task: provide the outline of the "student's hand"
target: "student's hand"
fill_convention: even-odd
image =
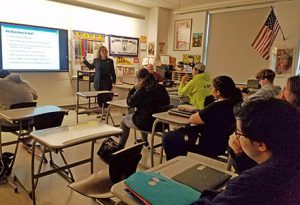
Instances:
[[[182,78],[181,82],[183,83],[187,82],[189,77],[188,74],[185,74]]]
[[[277,99],[286,100],[284,94],[284,92],[285,88],[283,88],[280,93],[276,96]]]
[[[234,135],[231,135],[228,144],[229,142],[229,145],[236,155],[237,154],[242,154],[243,152],[242,148],[239,141],[238,137]]]
[[[134,86],[136,88],[134,89],[139,89],[141,87],[142,83],[141,81],[137,81]]]

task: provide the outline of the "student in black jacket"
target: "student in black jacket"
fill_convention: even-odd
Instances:
[[[239,107],[235,108],[235,113],[237,121],[237,127],[235,133],[239,140],[243,152],[258,164],[254,167],[243,172],[238,176],[229,181],[224,191],[218,194],[214,192],[204,191],[198,201],[192,205],[300,205],[300,199],[300,112],[298,108],[292,105],[287,102],[276,99],[256,99],[245,103]]]
[[[113,60],[107,57],[108,52],[106,47],[102,45],[99,49],[99,58],[94,59],[92,64],[90,64],[86,59],[85,61],[85,56],[83,63],[90,69],[94,69],[95,67],[94,86],[95,90],[112,90],[113,86],[116,82],[116,77]]]
[[[121,147],[124,147],[129,136],[130,128],[135,128],[146,131],[151,131],[154,120],[156,120],[151,116],[154,114],[163,111],[170,103],[170,98],[164,86],[159,84],[158,83],[152,74],[149,73],[147,69],[141,69],[137,74],[138,81],[134,87],[130,91],[127,98],[127,103],[129,107],[137,108],[135,112],[124,117],[121,123],[121,127],[123,131],[123,133],[120,139],[119,143]],[[143,141],[147,141],[147,135],[142,133]]]

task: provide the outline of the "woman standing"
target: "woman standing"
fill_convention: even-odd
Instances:
[[[95,67],[94,86],[95,90],[112,90],[113,86],[114,85],[116,81],[116,77],[113,60],[107,57],[108,51],[106,47],[102,45],[99,49],[99,57],[94,59],[92,64],[91,64],[86,60],[84,55],[84,59],[83,63],[90,69],[94,69]]]

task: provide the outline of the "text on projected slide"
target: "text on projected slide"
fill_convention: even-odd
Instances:
[[[1,28],[2,44],[2,52],[3,68],[7,69],[26,70],[24,69],[41,70],[39,69],[48,70],[59,70],[60,66],[59,61],[59,31],[54,29],[40,28],[30,27],[26,26],[12,25],[2,24]]]

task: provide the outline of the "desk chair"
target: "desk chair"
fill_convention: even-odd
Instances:
[[[42,114],[34,117],[34,124],[35,130],[39,130],[46,129],[56,127],[62,126],[60,125],[62,124],[65,114],[66,116],[66,112],[64,111],[57,111],[59,112],[54,112],[50,113]],[[72,182],[74,181],[74,178],[72,173],[70,169],[67,170],[69,171],[63,171],[58,173],[61,175],[69,181]],[[52,154],[52,150],[47,150],[48,153],[49,151],[50,159],[50,166],[54,168],[58,168],[59,167],[53,160]],[[67,163],[62,150],[59,151],[55,150],[54,150],[57,155],[59,153],[62,159],[66,166]],[[45,158],[44,157],[45,161],[43,162],[47,163],[49,161]]]
[[[167,129],[169,132],[169,127],[168,123],[167,125],[163,123],[159,122],[155,128],[154,135],[152,135],[153,130],[149,132],[147,131],[142,130],[138,130],[139,131],[142,133],[149,135],[150,133],[151,137],[149,147],[150,150],[153,150],[160,147],[160,163],[162,163],[163,159],[163,143],[154,144],[154,138],[155,136],[160,138],[162,139],[163,134]],[[168,106],[164,106],[160,107],[158,113],[161,112],[165,112],[175,107],[173,106],[175,105],[166,105]],[[154,164],[153,160],[154,156],[154,152],[155,151],[151,152],[151,165],[153,168]],[[135,128],[134,131],[135,142],[139,142],[139,140],[137,138],[136,131],[138,131]]]
[[[2,147],[14,144],[16,144],[15,150],[14,153],[5,153],[5,155],[9,155],[9,157],[11,161],[9,167],[8,166],[7,176],[11,175],[11,173],[15,160],[17,153],[20,140],[25,136],[28,136],[32,129],[33,125],[31,122],[27,122],[21,123],[22,128],[28,127],[27,128],[27,129],[21,131],[20,135],[19,136],[20,128],[20,124],[12,124],[2,119],[0,119],[1,122],[0,127],[0,156],[2,159]],[[7,143],[2,143],[2,132],[10,132],[18,136],[18,139],[13,141],[5,142]],[[36,107],[37,103],[38,102],[25,102],[23,103],[11,104],[10,109],[24,108],[29,107]],[[8,181],[7,178],[4,179],[11,185],[14,190],[15,193],[18,193],[18,189],[13,183]]]
[[[116,152],[111,155],[108,169],[102,170],[86,178],[68,185],[75,191],[85,196],[96,199],[101,202],[106,203],[104,201],[114,196],[110,191],[112,186],[117,183],[127,178],[131,175],[136,172],[137,166],[142,157],[141,152],[144,143],[138,143],[128,148],[120,150],[121,151]]]
[[[100,109],[101,107],[101,111],[100,116],[101,118],[100,122],[102,122],[102,121],[105,116],[105,110],[108,106],[107,102],[109,101],[113,101],[112,100],[114,96],[114,93],[112,92],[108,93],[104,93],[100,94],[97,95],[97,102]]]

